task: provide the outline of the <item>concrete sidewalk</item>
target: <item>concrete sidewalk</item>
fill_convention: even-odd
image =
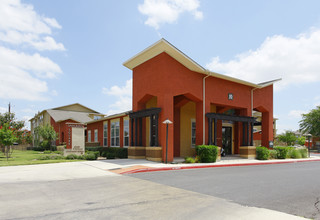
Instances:
[[[320,154],[312,154],[310,158],[300,159],[272,160],[263,161],[254,159],[245,159],[235,156],[222,158],[222,160],[215,163],[200,163],[188,164],[182,163],[168,164],[150,161],[142,159],[124,159],[104,160],[61,163],[51,164],[31,165],[0,167],[0,183],[33,181],[46,181],[65,180],[106,176],[144,172],[164,171],[171,170],[191,169],[220,167],[239,166],[261,165],[305,162],[320,161]]]
[[[109,171],[120,174],[124,174],[144,172],[162,171],[171,170],[188,169],[222,167],[239,166],[262,165],[277,164],[296,163],[305,162],[320,161],[320,155],[316,154],[312,154],[310,158],[298,159],[289,159],[265,160],[267,161],[252,159],[247,159],[241,158],[237,156],[225,157],[219,161],[215,163],[196,163],[192,164],[180,163],[172,163],[168,164],[143,160],[132,159],[106,160],[97,161],[96,165],[99,163],[103,168]]]

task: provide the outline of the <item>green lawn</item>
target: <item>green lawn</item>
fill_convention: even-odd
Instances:
[[[39,158],[44,156],[47,155],[54,155],[51,153],[44,153],[42,152],[29,150],[25,151],[18,150],[14,150],[11,156],[8,161],[4,154],[0,151],[0,166],[8,166],[23,165],[42,164],[53,163],[66,162],[79,161],[83,161],[81,160],[76,160],[58,159],[40,160]]]

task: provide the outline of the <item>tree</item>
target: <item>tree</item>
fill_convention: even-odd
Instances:
[[[279,141],[283,142],[287,144],[287,146],[291,146],[294,145],[297,139],[297,138],[293,132],[291,131],[287,131],[283,134],[279,135],[278,136]]]
[[[298,144],[303,146],[304,144],[305,146],[306,138],[305,136],[302,136],[298,138],[297,139]]]
[[[39,126],[35,128],[35,134],[40,137],[41,137],[42,141],[41,140],[40,144],[42,148],[43,146],[44,150],[52,150],[52,142],[56,140],[58,136],[54,129],[51,125],[45,124],[47,125],[41,126]]]
[[[15,118],[15,114],[13,113],[5,112],[7,113],[0,114],[0,126],[4,126],[7,123],[9,127],[15,130],[15,135],[17,138],[16,142],[21,143],[23,142],[23,133],[22,129],[24,126],[25,122],[23,121],[19,121]]]
[[[7,159],[11,156],[12,152],[12,150],[11,145],[15,142],[16,142],[18,138],[16,137],[15,130],[14,128],[10,127],[9,123],[4,123],[3,126],[0,126],[0,146],[2,151],[5,155]]]
[[[309,113],[305,114],[302,114],[302,119],[299,123],[300,127],[300,130],[304,133],[309,133],[314,136],[320,136],[320,106],[317,106],[316,109],[312,109]]]

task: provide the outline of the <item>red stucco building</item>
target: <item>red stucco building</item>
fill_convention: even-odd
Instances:
[[[133,84],[132,111],[119,116],[119,146],[124,147],[123,116],[128,120],[125,125],[129,127],[129,158],[145,158],[158,161],[164,161],[166,156],[170,162],[176,157],[194,156],[195,152],[195,145],[212,144],[224,147],[227,154],[238,154],[252,156],[253,142],[253,128],[255,121],[252,112],[257,111],[262,113],[261,128],[262,145],[268,147],[273,144],[273,84],[277,80],[256,84],[206,70],[163,38],[124,63],[124,65],[132,71]],[[110,127],[113,121],[113,126],[118,126],[115,122],[116,117],[112,116],[109,122],[103,124],[107,119],[87,124],[87,131],[96,132],[98,136],[96,140],[103,144],[103,125],[109,132],[104,133],[108,140],[103,146],[112,146],[111,141],[114,130]],[[166,152],[166,124],[161,123],[167,119],[174,123],[168,125],[168,152]]]

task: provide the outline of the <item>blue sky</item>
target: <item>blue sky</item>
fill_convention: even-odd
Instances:
[[[320,2],[315,0],[302,1],[298,0],[266,1],[231,0],[227,1],[203,0],[123,0],[119,1],[49,0],[45,1],[31,0],[1,0],[0,5],[0,112],[5,112],[10,101],[18,119],[28,120],[41,110],[78,102],[100,112],[110,114],[131,109],[131,71],[121,64],[162,37],[163,37],[201,65],[213,71],[257,83],[282,77],[282,82],[276,84],[274,94],[274,114],[278,119],[278,130],[296,130],[302,114],[320,105],[320,12]]]

